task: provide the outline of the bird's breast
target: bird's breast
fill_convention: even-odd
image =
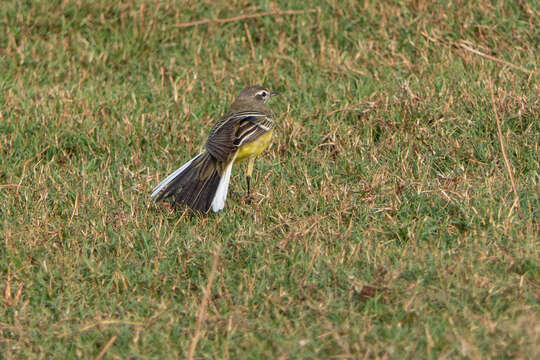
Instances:
[[[236,158],[236,162],[244,160],[250,157],[256,156],[258,155],[267,148],[270,142],[273,131],[271,128],[270,130],[253,141],[245,144],[240,147],[237,154]]]

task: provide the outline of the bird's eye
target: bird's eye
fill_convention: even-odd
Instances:
[[[264,98],[268,96],[268,92],[264,90],[262,92],[261,90],[258,94],[257,92],[257,96],[259,96],[263,98]]]

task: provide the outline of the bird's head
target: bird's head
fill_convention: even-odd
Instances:
[[[242,90],[236,99],[236,101],[242,101],[240,102],[249,101],[260,101],[265,104],[270,98],[279,94],[279,93],[271,91],[263,87],[258,85],[254,85],[246,88]]]

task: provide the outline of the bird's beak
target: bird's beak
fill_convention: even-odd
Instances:
[[[270,94],[270,98],[276,96],[281,94],[277,92],[276,92],[271,92]]]

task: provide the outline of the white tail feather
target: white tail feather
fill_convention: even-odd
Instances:
[[[203,153],[201,153],[183,165],[178,169],[171,174],[169,176],[153,189],[153,191],[151,195],[152,198],[154,198],[172,181],[180,174],[198,157]]]
[[[230,179],[232,170],[232,166],[234,162],[234,158],[227,167],[224,174],[221,178],[215,195],[212,202],[211,206],[213,211],[217,212],[223,209],[224,207],[227,196]]]

